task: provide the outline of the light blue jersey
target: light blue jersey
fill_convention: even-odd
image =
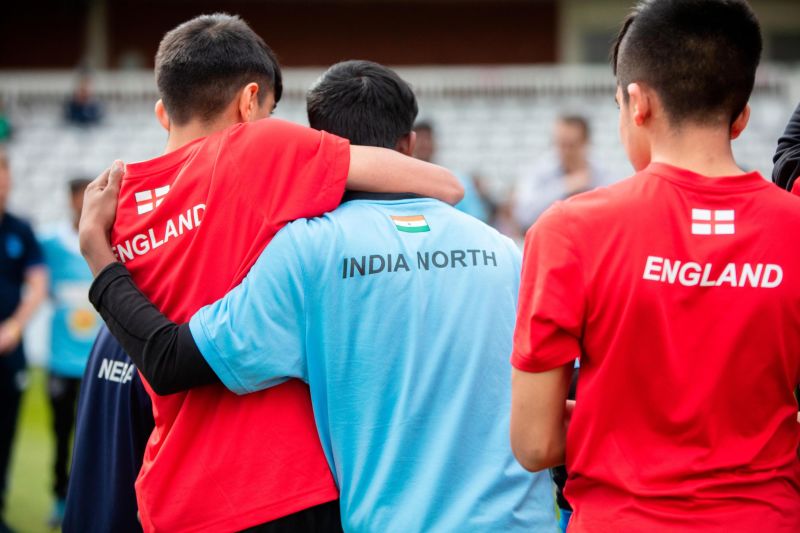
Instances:
[[[523,470],[513,458],[509,443],[510,363],[521,255],[512,242],[484,224],[434,199],[387,200],[354,199],[322,218],[292,222],[277,235],[241,285],[222,300],[199,311],[190,322],[192,334],[201,352],[227,387],[238,393],[253,392],[279,383],[289,376],[306,380],[310,386],[316,422],[325,453],[340,487],[343,527],[347,532],[557,532],[552,482],[548,473],[532,474]]]
[[[99,328],[99,318],[88,299],[88,291],[93,279],[92,274],[79,251],[78,234],[70,224],[64,224],[42,238],[41,243],[46,263],[50,273],[50,287],[53,306],[53,315],[51,325],[50,360],[49,367],[52,373],[62,376],[76,378],[82,377],[91,348]]]

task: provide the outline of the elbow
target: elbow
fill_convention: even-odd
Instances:
[[[444,180],[446,184],[442,195],[442,199],[451,205],[455,205],[461,201],[464,197],[465,191],[464,187],[455,175],[448,170],[442,169],[446,179]]]
[[[148,380],[149,385],[154,393],[159,396],[165,396],[173,394],[179,392],[181,392],[174,387],[170,387],[169,385],[162,382],[158,380],[154,381]]]
[[[564,447],[556,445],[536,445],[538,444],[527,445],[515,444],[512,440],[512,450],[519,464],[526,470],[532,472],[538,472],[564,464]]]
[[[178,381],[170,371],[162,366],[160,367],[149,363],[146,359],[143,365],[137,367],[146,381],[153,393],[159,396],[165,396],[177,393],[183,390],[177,386]]]

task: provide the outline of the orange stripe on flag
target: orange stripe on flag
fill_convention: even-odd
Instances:
[[[424,216],[391,216],[391,219],[397,221],[406,222],[425,221],[425,220]]]

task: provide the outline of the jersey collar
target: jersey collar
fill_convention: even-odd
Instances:
[[[358,191],[346,191],[341,203],[356,200],[391,201],[395,201],[413,199],[421,199],[428,198],[414,193],[374,193]]]

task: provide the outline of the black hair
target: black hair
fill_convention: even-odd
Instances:
[[[81,178],[73,178],[68,181],[67,185],[71,195],[75,195],[81,193],[83,193],[87,186],[91,183],[91,179]]]
[[[577,127],[581,130],[584,140],[588,140],[591,135],[591,129],[587,119],[583,116],[574,114],[566,114],[560,116],[558,120],[563,123],[568,125]]]
[[[276,103],[280,99],[282,92],[282,75],[276,56],[263,40],[240,17],[221,13],[196,17],[180,25],[167,33],[160,43],[155,62],[156,81],[162,100],[171,120],[178,125],[184,125],[196,117],[207,123],[218,116],[247,83],[256,82],[260,84],[259,102],[263,103],[269,88],[273,91]]]
[[[732,123],[745,107],[752,92],[762,49],[762,40],[759,22],[747,2],[743,0],[642,0],[624,22],[613,48],[612,59],[615,74],[627,103],[629,96],[626,89],[629,83],[638,82],[647,85],[657,93],[671,122],[676,125],[688,122],[703,124]]]
[[[337,63],[328,69],[307,94],[307,113],[310,126],[348,139],[355,145],[374,146],[394,149],[401,138],[411,133],[413,124],[418,112],[416,97],[411,87],[391,69],[370,61],[353,60]]]

